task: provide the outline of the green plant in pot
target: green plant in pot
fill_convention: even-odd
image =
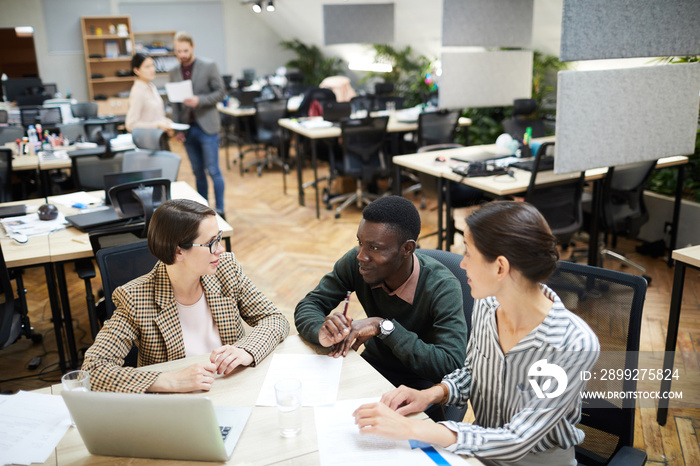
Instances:
[[[304,75],[304,79],[303,83],[314,86],[318,86],[325,77],[341,74],[343,70],[342,65],[342,59],[335,57],[325,57],[319,48],[314,45],[309,46],[297,39],[285,41],[278,43],[282,48],[295,53],[298,57],[289,61],[284,65],[288,68],[297,70]]]

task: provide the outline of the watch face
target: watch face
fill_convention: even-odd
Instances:
[[[394,323],[389,320],[383,320],[381,324],[382,329],[384,333],[391,333],[394,329]]]

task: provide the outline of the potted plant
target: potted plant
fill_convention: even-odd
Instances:
[[[329,76],[339,75],[342,71],[342,59],[335,57],[325,57],[319,48],[314,45],[309,46],[297,39],[287,41],[283,41],[279,43],[282,48],[294,52],[298,57],[289,61],[284,65],[288,68],[297,70],[304,75],[304,79],[303,83],[314,86],[318,86],[322,80]]]

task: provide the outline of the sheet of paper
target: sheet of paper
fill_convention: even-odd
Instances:
[[[78,191],[80,192],[76,192],[52,197],[52,202],[57,203],[63,205],[67,207],[72,207],[76,205],[92,206],[97,205],[102,203],[102,199],[98,198],[83,191]]]
[[[192,80],[185,80],[185,81],[166,83],[165,87],[168,98],[169,101],[173,103],[182,103],[185,99],[194,95],[193,93]]]
[[[276,406],[274,387],[276,381],[285,378],[299,378],[302,383],[302,406],[314,406],[334,403],[336,401],[343,358],[333,358],[323,355],[278,354],[274,354],[256,403],[259,406]]]
[[[15,463],[19,464],[44,463],[70,426],[70,415],[61,397],[45,394],[39,394],[21,391],[14,395],[6,395],[0,396],[0,465]]]
[[[314,408],[320,463],[326,466],[354,464],[365,466],[377,465],[384,466],[388,464],[415,465],[434,465],[431,459],[420,449],[412,450],[408,441],[397,441],[385,439],[374,435],[361,435],[352,415],[355,409],[361,405],[367,403],[378,402],[379,398],[373,399],[359,399],[339,401],[331,406],[318,406]]]

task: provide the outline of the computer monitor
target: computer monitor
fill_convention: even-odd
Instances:
[[[162,169],[150,169],[148,170],[144,170],[128,172],[123,172],[109,173],[104,175],[105,197],[105,204],[112,204],[108,194],[110,189],[114,186],[122,184],[145,180],[145,179],[162,178]]]
[[[17,101],[17,96],[28,96],[41,95],[43,91],[42,83],[41,79],[37,77],[31,78],[11,78],[4,82],[5,96],[8,101],[13,102]]]

